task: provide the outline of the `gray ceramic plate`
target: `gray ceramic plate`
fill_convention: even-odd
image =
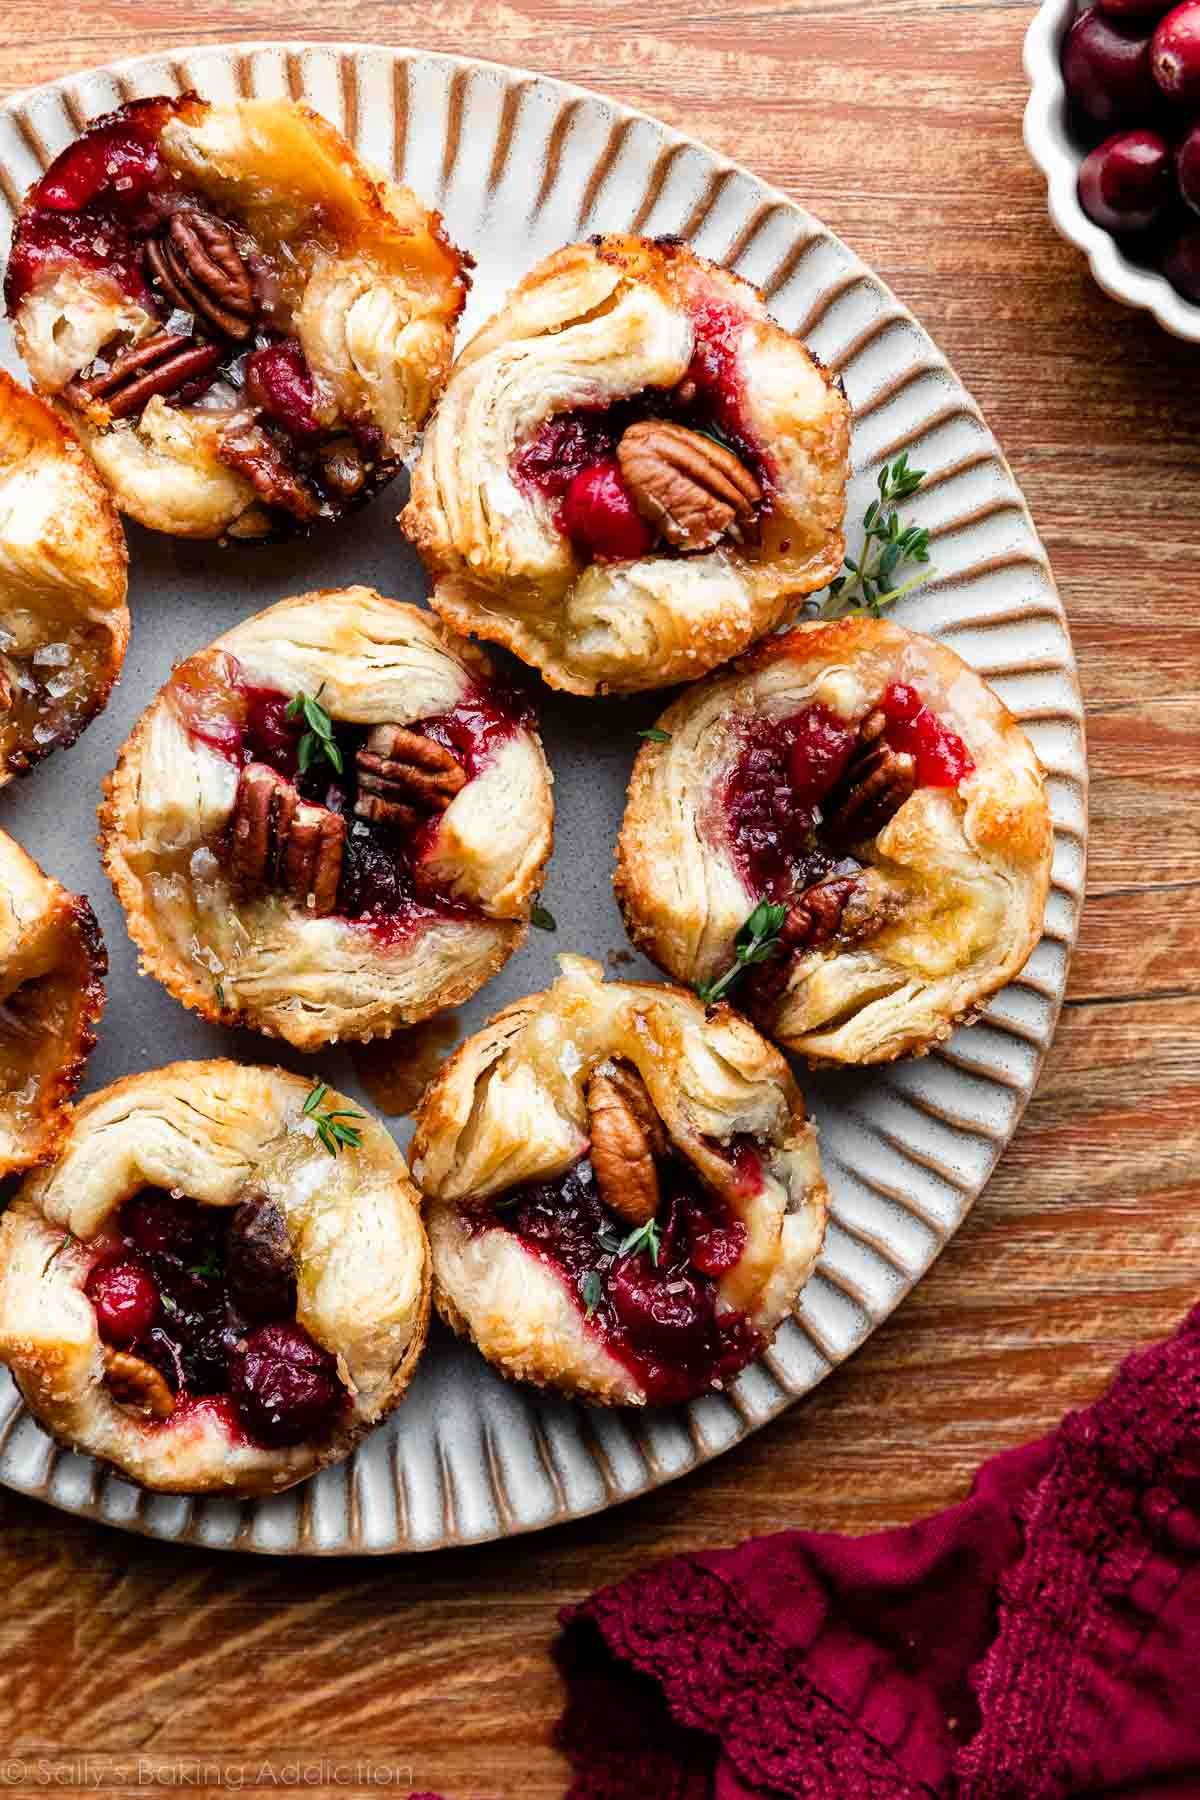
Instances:
[[[559,245],[600,229],[680,234],[764,287],[774,312],[844,377],[855,414],[852,520],[859,519],[880,461],[904,449],[931,475],[912,510],[933,534],[938,578],[901,604],[904,623],[942,637],[991,682],[1028,729],[1048,771],[1057,847],[1044,937],[1020,979],[998,998],[983,1021],[922,1062],[809,1084],[833,1195],[832,1222],[820,1266],[771,1352],[726,1393],[678,1410],[616,1413],[584,1408],[500,1381],[473,1352],[436,1333],[407,1402],[348,1462],[284,1496],[254,1504],[149,1497],[48,1442],[0,1375],[0,1482],[78,1514],[176,1541],[277,1553],[384,1553],[496,1538],[589,1513],[668,1481],[717,1455],[809,1391],[868,1336],[930,1266],[979,1193],[1031,1092],[1062,1000],[1085,874],[1086,776],[1081,705],[1063,609],[1022,497],[978,410],[919,325],[851,251],[795,203],[710,151],[611,101],[534,75],[458,58],[374,47],[279,44],[215,47],[138,59],[17,96],[0,109],[0,230],[29,184],[83,122],[135,96],[195,88],[208,97],[290,94],[323,111],[371,158],[444,212],[448,229],[479,265],[463,331],[473,331],[530,264]],[[405,600],[424,595],[423,574],[392,524],[403,496],[400,483],[339,534],[312,545],[228,552],[131,531],[133,637],[122,687],[79,745],[2,795],[0,820],[54,875],[93,898],[111,950],[110,1000],[88,1079],[95,1085],[181,1057],[223,1053],[272,1061],[278,1046],[203,1026],[137,971],[134,953],[94,851],[97,788],[133,722],[177,658],[277,597],[360,579]],[[557,781],[558,839],[545,898],[558,923],[557,935],[539,933],[460,1017],[461,1032],[552,977],[556,950],[585,950],[636,976],[610,889],[611,856],[638,729],[654,719],[655,699],[586,701],[543,692],[539,711]],[[347,1061],[330,1054],[320,1072],[355,1091]],[[2,359],[18,369],[9,338]]]

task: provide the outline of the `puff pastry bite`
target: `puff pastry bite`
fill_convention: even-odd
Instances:
[[[425,1093],[413,1143],[413,1172],[426,1196],[436,1305],[446,1320],[506,1374],[611,1404],[675,1403],[724,1385],[764,1349],[794,1305],[822,1246],[828,1202],[812,1123],[783,1057],[728,1007],[706,1009],[688,992],[651,984],[605,983],[598,963],[566,955],[553,987],[505,1009],[462,1046]]]
[[[696,677],[736,654],[781,622],[798,598],[824,587],[842,565],[849,412],[841,389],[802,344],[770,320],[758,290],[674,241],[612,236],[565,248],[538,265],[458,357],[413,475],[411,499],[400,520],[434,578],[433,606],[459,631],[498,641],[539,669],[550,684],[581,694],[657,687]]]
[[[617,854],[616,889],[630,935],[663,969],[708,995],[730,991],[739,935],[757,926],[773,944],[733,989],[741,1006],[780,1044],[817,1062],[873,1063],[928,1049],[1021,970],[1040,936],[1050,874],[1052,835],[1041,767],[1025,734],[992,691],[949,648],[888,621],[863,617],[807,625],[767,642],[728,672],[683,694],[658,721],[668,741],[647,743],[635,763]]]
[[[105,999],[106,948],[94,914],[86,898],[69,892],[39,867],[10,836],[0,830],[0,1178],[27,1169],[52,1155],[69,1119],[69,1103],[81,1079]]]
[[[105,704],[119,675],[128,642],[127,555],[122,529],[109,495],[75,437],[44,402],[0,371],[0,785],[25,772],[57,747],[70,745]]]
[[[0,1224],[0,1351],[32,1412],[60,1443],[99,1458],[146,1488],[178,1493],[262,1494],[282,1489],[342,1456],[401,1401],[425,1341],[430,1305],[430,1262],[416,1191],[390,1134],[335,1093],[283,1071],[216,1061],[181,1063],[124,1079],[81,1104],[53,1164],[27,1179]],[[335,1112],[344,1126],[332,1156],[316,1126]]]
[[[475,992],[521,944],[552,841],[551,779],[531,712],[495,678],[484,654],[451,635],[433,615],[357,586],[286,599],[234,628],[176,668],[123,747],[100,809],[101,853],[148,971],[188,1007],[225,1024],[245,1024],[306,1049],[340,1038],[367,1040],[461,1002]]]
[[[27,195],[17,219],[5,295],[20,349],[37,387],[67,410],[122,510],[151,528],[187,537],[263,538],[318,526],[368,497],[394,474],[442,389],[467,282],[467,262],[412,193],[367,169],[328,121],[291,100],[245,99],[218,105],[189,94],[136,100],[87,126]]]

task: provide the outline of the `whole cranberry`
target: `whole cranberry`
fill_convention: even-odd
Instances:
[[[1153,34],[1151,53],[1152,72],[1160,90],[1170,101],[1194,104],[1200,101],[1200,0],[1184,0],[1160,21]]]
[[[1080,203],[1090,218],[1109,232],[1120,234],[1145,230],[1159,221],[1170,204],[1172,192],[1170,153],[1165,139],[1152,130],[1138,129],[1114,135],[1090,152],[1081,167],[1078,185]]]
[[[692,1277],[674,1273],[668,1282],[643,1256],[625,1258],[610,1281],[610,1294],[615,1311],[636,1346],[672,1361],[684,1361],[704,1348],[711,1312],[706,1293]]]
[[[632,560],[647,553],[654,543],[653,533],[638,512],[615,459],[607,459],[581,471],[573,480],[563,499],[560,516],[562,527],[572,542],[599,557]]]
[[[1200,303],[1200,226],[1182,232],[1168,247],[1161,261],[1162,271],[1181,295],[1190,301]]]
[[[1194,125],[1182,140],[1176,153],[1176,174],[1179,190],[1184,201],[1193,211],[1200,212],[1200,125]]]
[[[229,1392],[250,1435],[263,1445],[284,1447],[321,1436],[330,1429],[347,1395],[338,1375],[335,1357],[320,1346],[298,1322],[266,1324],[251,1333],[229,1362]]]
[[[84,1290],[95,1311],[99,1333],[104,1342],[116,1346],[128,1345],[147,1334],[155,1324],[159,1310],[159,1291],[151,1274],[136,1263],[127,1261],[98,1266],[89,1273]]]
[[[271,420],[297,439],[304,440],[319,436],[323,430],[315,414],[316,394],[312,376],[300,346],[291,339],[256,351],[247,357],[244,368],[246,397]]]
[[[1062,65],[1064,79],[1072,100],[1094,123],[1110,127],[1153,114],[1158,98],[1151,66],[1151,38],[1149,32],[1092,10],[1081,15],[1069,29],[1063,50]]]
[[[1170,9],[1172,0],[1094,0],[1099,10],[1111,17],[1121,20],[1156,20]]]

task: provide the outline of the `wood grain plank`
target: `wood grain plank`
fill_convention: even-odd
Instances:
[[[1062,1025],[1028,1115],[969,1222],[895,1318],[805,1404],[697,1475],[607,1515],[511,1544],[424,1560],[329,1566],[212,1557],[122,1537],[0,1493],[7,1606],[0,1610],[0,1711],[14,1750],[237,1758],[352,1752],[410,1765],[416,1788],[543,1800],[563,1792],[564,1771],[548,1740],[559,1692],[548,1654],[558,1606],[659,1556],[797,1524],[856,1532],[886,1526],[960,1497],[981,1457],[1039,1431],[1098,1391],[1119,1354],[1168,1330],[1192,1299],[1200,1251],[1200,816],[1191,793],[1200,742],[1200,621],[1188,600],[1200,547],[1200,415],[1180,398],[1194,390],[1199,354],[1102,296],[1047,221],[1041,182],[1022,149],[1020,42],[1031,8],[1014,0],[701,0],[648,12],[640,0],[453,0],[434,9],[404,0],[295,0],[286,27],[297,37],[407,42],[501,58],[604,89],[699,136],[801,199],[853,243],[920,315],[979,399],[1032,503],[1069,610],[1089,712],[1094,805],[1088,904]],[[261,0],[89,0],[58,14],[34,0],[10,0],[0,24],[0,89],[6,91],[142,49],[273,36],[281,21]]]

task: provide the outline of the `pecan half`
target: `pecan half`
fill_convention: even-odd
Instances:
[[[778,936],[776,956],[751,970],[747,991],[759,1006],[774,1001],[785,992],[796,960],[840,935],[861,936],[868,927],[867,914],[871,912],[865,883],[861,875],[850,874],[828,878],[806,888],[791,904]]]
[[[329,809],[302,802],[291,784],[266,764],[252,762],[240,772],[229,837],[229,867],[234,884],[249,898],[279,887],[320,917],[335,910],[347,821]]]
[[[763,493],[757,480],[729,449],[702,434],[670,422],[649,419],[628,427],[617,446],[617,459],[640,515],[657,527],[672,546],[685,551],[708,550],[740,522],[749,522]]]
[[[197,208],[173,213],[163,237],[147,241],[144,251],[153,279],[175,305],[202,318],[208,324],[232,339],[243,342],[251,333],[256,313],[253,284],[230,227],[212,213]]]
[[[164,330],[120,352],[107,368],[85,379],[75,378],[64,390],[64,398],[81,411],[101,402],[114,420],[138,414],[153,396],[170,394],[215,372],[222,358],[221,348]]]
[[[175,1397],[163,1375],[153,1364],[134,1354],[105,1347],[103,1352],[105,1384],[117,1403],[142,1410],[159,1419],[171,1417],[175,1410]]]
[[[916,789],[915,761],[910,754],[893,750],[885,741],[887,719],[878,707],[861,723],[858,743],[845,772],[826,803],[825,828],[831,839],[844,843],[858,842],[878,834]]]
[[[289,513],[302,523],[310,523],[322,516],[323,504],[316,488],[292,467],[279,440],[262,426],[254,423],[241,423],[222,432],[216,451],[220,460],[245,478],[264,502]]]
[[[586,1096],[591,1142],[591,1162],[602,1200],[633,1227],[644,1225],[657,1214],[660,1195],[654,1156],[666,1150],[666,1134],[640,1075],[632,1068],[617,1064],[611,1072],[593,1074],[588,1084]]]
[[[412,828],[431,813],[444,811],[466,783],[467,775],[451,751],[423,735],[392,723],[374,727],[356,757],[359,790],[354,809],[357,815],[371,821]]]

